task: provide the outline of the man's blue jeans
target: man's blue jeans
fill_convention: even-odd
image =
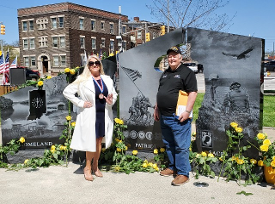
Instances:
[[[189,119],[181,123],[176,117],[177,116],[165,116],[161,115],[160,118],[160,122],[161,126],[163,143],[166,145],[166,149],[169,161],[169,166],[167,167],[173,170],[178,172],[176,173],[189,177],[189,173],[191,170],[191,168],[189,160],[189,149],[191,142],[191,123],[192,119]]]

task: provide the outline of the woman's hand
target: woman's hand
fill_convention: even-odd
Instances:
[[[112,105],[113,101],[113,94],[109,94],[106,98],[104,95],[104,97],[106,101],[109,105]]]
[[[88,108],[92,107],[92,103],[88,101],[85,101],[84,104],[83,108]]]

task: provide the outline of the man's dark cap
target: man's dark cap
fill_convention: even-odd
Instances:
[[[181,52],[179,48],[175,46],[172,47],[167,50],[167,55],[171,52],[175,52],[179,54],[181,54]]]
[[[233,82],[230,86],[230,90],[232,90],[234,88],[240,88],[241,86],[241,84],[237,82]]]

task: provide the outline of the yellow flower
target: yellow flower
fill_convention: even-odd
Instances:
[[[211,152],[210,154],[209,152],[208,157],[214,157],[214,156]]]
[[[197,158],[201,156],[201,154],[197,154],[196,157]]]
[[[261,151],[266,152],[268,151],[268,148],[269,146],[265,144],[263,145],[261,145],[260,148]]]
[[[118,142],[121,140],[119,138],[115,138],[115,141]]]
[[[51,148],[51,150],[56,150],[56,149],[55,145],[52,145]]]
[[[63,145],[61,145],[60,148],[60,150],[67,150],[67,147]]]
[[[116,149],[117,152],[121,152],[121,149],[119,148]]]
[[[253,165],[257,164],[257,160],[253,159],[250,159],[250,163],[254,164]]]
[[[73,127],[75,127],[76,123],[77,122],[72,122],[71,125]]]
[[[240,165],[244,163],[244,160],[240,159],[237,159],[236,162]]]
[[[120,170],[120,166],[116,166],[115,169],[115,171],[119,171]]]
[[[26,159],[24,162],[25,166],[29,161],[29,159]]]
[[[47,79],[51,79],[52,77],[51,76],[47,76],[46,80]]]
[[[74,69],[79,69],[81,67],[78,66]]]
[[[193,132],[192,135],[194,137],[196,137],[196,132]]]
[[[25,141],[25,138],[24,137],[20,137],[19,141],[22,143],[26,142]]]
[[[138,151],[137,150],[133,150],[132,153],[133,155],[137,155],[138,153]]]
[[[50,150],[52,154],[56,151],[54,150]]]
[[[207,153],[203,151],[201,154],[204,158],[205,157],[207,156]]]
[[[275,156],[274,157],[273,155],[272,160],[275,161]]]
[[[219,157],[219,160],[222,161],[223,161],[222,157]]]
[[[147,161],[145,158],[144,163],[147,163],[148,165],[148,159]]]
[[[75,73],[75,69],[71,69],[70,72],[71,75],[74,75]]]
[[[239,124],[235,122],[231,122],[230,125],[231,127],[236,128],[238,125]]]
[[[156,154],[158,154],[158,149],[154,149],[153,153]]]
[[[162,153],[165,152],[165,148],[160,148],[160,152]]]
[[[119,124],[119,120],[121,119],[116,118],[114,119],[115,123]]]
[[[148,164],[147,163],[143,163],[142,166],[143,168],[147,168]]]
[[[271,145],[271,141],[269,139],[265,139],[263,142],[263,145],[267,145],[267,146]]]
[[[238,158],[234,156],[232,156],[232,161],[239,159]]]
[[[69,121],[73,118],[72,117],[68,115],[67,117],[66,115],[66,120]]]
[[[157,167],[154,169],[157,171],[159,171],[159,168]]]
[[[192,151],[191,145],[189,148],[189,151]]]
[[[157,164],[155,164],[157,163],[153,164],[153,166],[151,166],[155,169],[158,168]]]
[[[274,160],[271,162],[271,166],[274,167],[275,167],[275,161]]]
[[[65,68],[64,72],[67,73],[71,72],[70,71],[70,68]]]
[[[240,133],[244,130],[240,127],[236,127],[235,130],[237,133]]]
[[[119,124],[122,125],[124,124],[124,121],[123,120],[119,120]]]
[[[40,87],[43,86],[43,81],[40,81],[36,84]]]
[[[110,53],[109,56],[114,56],[114,53]]]
[[[149,165],[148,166],[152,167],[153,165],[153,163],[151,162],[147,164]]]
[[[258,133],[257,136],[258,139],[262,140],[266,138],[266,135],[262,133]]]
[[[262,160],[259,160],[258,162],[258,166],[263,166],[264,165]]]
[[[100,151],[105,152],[106,150],[106,148],[102,148],[102,150]]]
[[[124,150],[127,151],[128,150],[128,146],[125,146]]]

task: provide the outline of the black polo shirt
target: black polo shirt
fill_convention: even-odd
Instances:
[[[162,115],[168,116],[172,116],[176,111],[176,107],[178,98],[179,90],[182,90],[188,93],[193,92],[197,92],[197,82],[195,74],[191,69],[186,66],[182,64],[175,70],[173,72],[170,67],[163,73],[159,81],[159,86],[157,96],[157,105],[159,110]]]

